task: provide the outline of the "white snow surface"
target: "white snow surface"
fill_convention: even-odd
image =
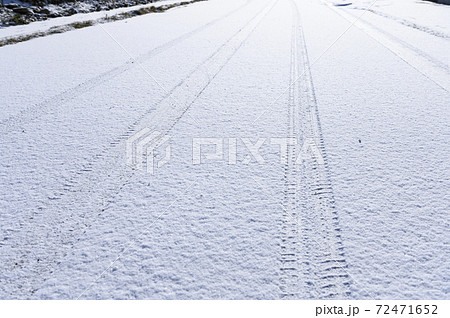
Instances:
[[[450,292],[449,212],[450,208],[450,94],[447,89],[450,78],[450,7],[417,0],[378,1],[352,26],[351,16],[358,18],[371,1],[355,1],[349,6],[334,6],[332,1],[306,0],[211,0],[169,10],[0,47],[0,299],[229,299],[330,298],[371,299],[448,299]],[[171,160],[152,174],[126,165],[126,139],[145,127],[170,135]],[[316,168],[312,159],[299,167],[280,162],[280,151],[269,139],[291,135],[303,142],[315,121],[315,139],[326,162]],[[202,159],[202,164],[193,165],[193,138],[223,138],[224,160]],[[249,152],[241,138],[266,140],[259,150],[265,162],[246,161]],[[44,23],[0,30],[0,36],[50,27]],[[237,139],[237,164],[229,164],[230,139]],[[163,157],[163,150],[156,153],[156,159]]]

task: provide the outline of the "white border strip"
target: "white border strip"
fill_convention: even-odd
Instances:
[[[193,317],[197,318],[226,317],[256,317],[260,318],[269,317],[360,317],[364,318],[375,317],[450,317],[450,302],[442,300],[438,301],[430,300],[413,301],[403,300],[331,301],[312,300],[308,301],[295,300],[291,301],[148,301],[108,301],[0,301],[2,316],[7,317],[59,318],[64,317],[131,317],[135,318],[142,317]],[[396,304],[399,311],[401,305],[405,305],[407,309],[401,314],[390,311],[389,315],[385,314],[386,305],[392,310]],[[430,309],[437,305],[437,314],[425,313],[425,306]],[[410,307],[413,311],[420,310],[421,314],[409,314]],[[377,315],[378,309],[377,305],[384,305]]]

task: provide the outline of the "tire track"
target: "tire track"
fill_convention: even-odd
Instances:
[[[422,51],[374,25],[361,18],[356,18],[351,14],[337,8],[325,2],[328,7],[336,13],[357,27],[389,50],[424,76],[448,92],[450,92],[450,71],[449,66],[434,58]]]
[[[337,209],[335,205],[332,186],[330,181],[324,143],[318,113],[317,103],[315,94],[307,48],[297,4],[294,1],[295,29],[299,60],[301,67],[301,75],[298,81],[299,91],[299,114],[302,130],[302,162],[300,170],[301,175],[297,182],[300,181],[299,232],[302,248],[301,258],[304,271],[303,276],[303,286],[309,297],[314,299],[345,298],[350,295],[350,278],[346,271],[347,266],[341,236]],[[304,155],[305,144],[309,146],[309,156]]]
[[[432,63],[437,67],[441,68],[448,73],[450,73],[450,69],[449,66],[442,62],[437,59],[434,58],[416,47],[404,41],[390,33],[376,26],[372,23],[363,18],[360,18],[360,21],[366,24],[372,28],[375,29],[382,34],[388,38],[400,44],[406,48],[412,51],[418,55]],[[356,18],[353,14],[352,16],[356,19]]]
[[[175,46],[227,18],[241,10],[252,1],[248,0],[246,3],[222,16],[203,25],[174,39],[159,46],[139,56],[135,59],[129,59],[124,63],[105,72],[95,77],[89,79],[79,84],[36,104],[28,106],[17,114],[10,117],[0,122],[0,134],[4,136],[12,131],[21,129],[21,124],[33,121],[52,110],[60,108],[66,102],[72,100],[81,95],[90,91],[96,87],[115,78],[121,74]]]
[[[292,299],[299,298],[300,287],[299,282],[300,265],[299,264],[299,228],[298,219],[299,181],[300,172],[298,165],[295,164],[297,149],[296,145],[292,145],[286,148],[285,160],[284,181],[285,187],[284,194],[281,230],[280,255],[280,283],[281,299]],[[287,138],[293,139],[297,141],[301,135],[299,126],[300,122],[298,117],[299,111],[299,85],[295,80],[299,75],[297,24],[296,16],[294,13],[291,34],[291,56],[290,83],[294,83],[289,88]],[[294,4],[291,8],[295,9]]]
[[[78,176],[68,181],[65,185],[66,189],[54,200],[47,202],[33,220],[27,223],[17,235],[13,237],[3,249],[5,255],[18,255],[18,258],[6,259],[4,272],[14,271],[15,276],[13,281],[3,278],[2,287],[14,298],[30,298],[55,269],[70,249],[95,221],[97,215],[105,211],[114,198],[127,183],[135,172],[125,167],[125,141],[140,128],[149,127],[162,133],[161,138],[174,126],[249,37],[269,11],[273,8],[277,0],[266,5],[209,57],[175,87],[160,101],[157,109],[152,112],[152,106],[133,123],[129,125],[127,130],[105,147],[103,152],[94,156],[94,161],[87,164],[78,172]],[[174,106],[173,100],[185,102]]]
[[[352,9],[366,11],[368,11],[372,13],[390,20],[400,24],[411,28],[434,36],[437,37],[445,39],[450,39],[450,35],[447,34],[436,30],[426,26],[415,23],[405,19],[376,10],[372,8],[356,7],[352,7]]]

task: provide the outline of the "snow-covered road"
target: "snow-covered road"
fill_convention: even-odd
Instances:
[[[201,299],[208,298],[249,299],[332,298],[369,299],[448,299],[450,293],[449,234],[450,189],[450,7],[427,2],[378,0],[350,2],[318,0],[210,0],[172,9],[163,13],[145,15],[0,47],[0,299]]]

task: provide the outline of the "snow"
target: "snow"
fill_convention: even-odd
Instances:
[[[449,286],[446,278],[449,272],[448,256],[449,230],[448,224],[449,198],[448,194],[449,166],[448,138],[449,134],[449,93],[438,86],[388,50],[355,27],[334,47],[333,54],[320,60],[312,69],[319,101],[322,127],[327,138],[327,152],[330,158],[336,201],[341,212],[342,233],[346,233],[345,245],[351,274],[356,283],[354,297],[395,299],[402,298],[448,298]],[[311,35],[308,39],[312,59],[323,51],[325,41]],[[349,23],[342,20],[341,25],[325,26],[321,33],[334,38],[343,32]],[[310,18],[315,14],[307,12],[303,15],[309,29],[318,25]],[[435,45],[430,48],[438,51],[448,45],[447,40],[441,40],[441,46]],[[358,42],[358,48],[349,53],[348,47],[354,42]],[[420,49],[422,42],[418,41],[411,43]],[[333,19],[332,12],[323,19]]]
[[[208,0],[158,14],[151,14],[40,38],[0,48],[1,153],[0,168],[0,298],[18,299],[279,299],[292,292],[294,298],[409,299],[447,299],[450,291],[449,236],[449,92],[432,80],[435,74],[449,74],[448,48],[450,31],[448,7],[412,1],[380,1],[372,7],[390,18],[368,11],[353,28],[341,14],[358,17],[369,1],[354,1],[352,5],[331,8],[328,2],[312,0],[276,1]],[[171,160],[151,174],[126,165],[126,140],[147,126],[170,136]],[[285,137],[293,131],[301,144],[310,129],[318,135],[314,137],[327,162],[316,169],[308,159],[301,167],[281,164],[279,147],[270,143],[270,138]],[[224,160],[209,160],[204,156],[200,165],[193,165],[192,138],[218,138],[224,142]],[[0,30],[0,37],[27,32],[105,15],[101,12],[61,18]],[[244,163],[249,152],[242,139],[247,138],[253,143],[264,137],[260,152],[265,161]],[[289,246],[295,255],[292,266],[285,267],[283,246]],[[229,164],[229,152],[233,139],[237,145],[237,164]],[[306,43],[313,87],[307,71],[302,34]],[[323,275],[327,263],[336,264],[329,275]],[[343,279],[332,277],[337,270],[346,272]],[[413,21],[425,30],[406,25],[404,20]],[[327,191],[317,195],[318,181]],[[296,19],[294,1],[298,6],[301,20]],[[303,74],[290,90],[295,74]],[[164,151],[156,152],[156,159],[160,161]],[[319,121],[313,116],[317,105]],[[422,16],[424,5],[431,9]]]
[[[142,5],[135,5],[137,6],[119,8],[106,11],[102,11],[86,13],[80,13],[69,16],[53,18],[43,21],[37,21],[33,23],[24,25],[11,26],[3,28],[0,28],[0,39],[19,36],[22,35],[28,35],[37,32],[44,32],[53,27],[61,27],[76,22],[80,22],[93,20],[94,21],[110,16],[142,8],[151,7],[159,7],[165,5],[177,3],[182,1],[170,0],[163,0],[159,2]]]
[[[437,4],[433,2],[427,1],[401,0],[377,0],[370,9],[370,12],[384,15],[389,18],[403,24],[414,25],[419,29],[431,29],[449,36],[449,30],[450,22],[448,18],[450,9],[448,5]],[[355,0],[357,1],[352,1],[353,7],[363,10],[367,9],[373,2],[369,0]]]

